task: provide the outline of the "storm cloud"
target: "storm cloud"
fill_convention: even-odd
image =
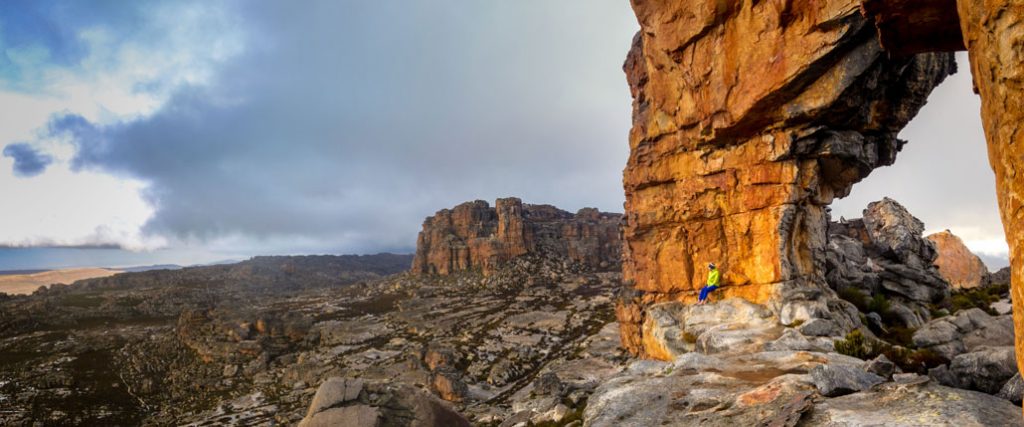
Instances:
[[[463,201],[511,196],[573,210],[588,206],[621,212],[624,199],[621,180],[628,151],[631,101],[621,66],[638,25],[626,0],[525,0],[512,2],[436,1],[236,1],[68,2],[37,0],[0,2],[0,102],[9,107],[0,118],[0,190],[7,201],[25,208],[9,212],[0,226],[0,243],[16,247],[116,245],[133,251],[163,249],[147,254],[124,253],[124,262],[203,262],[261,254],[342,252],[411,251],[423,217]],[[900,137],[911,140],[893,167],[877,170],[834,207],[834,216],[858,217],[868,202],[891,195],[935,231],[950,228],[995,267],[1005,265],[1006,251],[975,97],[963,54],[960,73],[942,85]],[[105,248],[102,262],[111,263],[118,251]],[[38,265],[22,259],[13,269]]]
[[[15,175],[23,177],[31,177],[42,173],[45,169],[53,160],[51,156],[40,152],[27,143],[16,143],[5,146],[2,152],[3,156],[14,159],[13,167]]]
[[[620,183],[631,102],[619,67],[636,25],[627,6],[591,8],[582,2],[473,3],[449,2],[319,2],[297,6],[274,1],[241,10],[248,34],[254,35],[244,54],[222,66],[208,85],[182,85],[154,115],[101,126],[72,113],[55,117],[48,126],[49,136],[70,135],[77,149],[73,166],[128,175],[150,183],[145,195],[157,212],[146,226],[147,232],[202,240],[240,234],[258,239],[290,238],[313,241],[314,247],[345,251],[410,250],[421,219],[434,211],[463,201],[515,195],[531,202],[555,203],[570,210],[590,205],[620,212],[623,197]]]

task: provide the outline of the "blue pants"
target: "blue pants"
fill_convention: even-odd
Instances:
[[[703,301],[706,300],[710,292],[715,290],[716,288],[717,290],[717,285],[712,285],[714,286],[706,286],[701,289],[699,296],[699,301]]]

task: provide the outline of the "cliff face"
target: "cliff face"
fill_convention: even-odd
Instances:
[[[938,256],[934,262],[943,278],[956,288],[972,288],[987,284],[989,273],[988,268],[981,259],[967,248],[959,237],[947,230],[942,232],[932,234],[927,237],[935,246]]]
[[[626,198],[623,264],[624,281],[633,284],[618,305],[625,347],[642,354],[641,327],[647,306],[664,300],[693,301],[704,278],[706,262],[718,262],[724,274],[723,297],[736,296],[782,311],[795,300],[812,298],[824,285],[824,250],[827,221],[825,206],[879,166],[891,164],[903,144],[895,135],[916,113],[931,90],[956,68],[951,54],[932,53],[892,58],[881,49],[872,24],[860,14],[858,2],[835,0],[823,3],[731,3],[682,0],[656,2],[633,0],[633,7],[641,26],[624,65],[634,102],[629,159],[623,176]]]
[[[417,241],[417,249],[412,268],[414,273],[447,275],[459,271],[479,269],[485,274],[491,273],[504,263],[516,257],[532,253],[560,256],[580,263],[595,270],[614,270],[619,268],[621,261],[621,245],[619,237],[620,214],[604,213],[592,208],[585,208],[574,214],[546,205],[523,204],[518,198],[505,198],[496,200],[494,209],[485,201],[466,202],[451,209],[443,209],[425,220]]]
[[[1019,367],[1024,367],[1024,134],[1021,130],[1024,119],[1024,106],[1020,103],[1024,93],[1024,67],[1022,53],[1024,42],[1024,10],[1019,3],[1005,0],[968,1],[957,0],[962,33],[969,54],[975,90],[981,96],[983,125],[988,143],[989,159],[996,177],[997,195],[1004,229],[1010,252],[1013,313],[1016,335],[1016,356]]]

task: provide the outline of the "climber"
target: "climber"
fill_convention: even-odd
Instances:
[[[699,296],[698,305],[705,305],[710,292],[718,288],[720,276],[719,271],[714,263],[709,263],[708,266],[709,270],[708,277],[706,284],[701,290]]]

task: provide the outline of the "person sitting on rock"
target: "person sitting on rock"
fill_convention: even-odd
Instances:
[[[718,288],[720,276],[719,271],[714,263],[709,263],[708,265],[709,271],[706,286],[703,287],[700,292],[698,301],[698,305],[705,305],[710,292]]]

